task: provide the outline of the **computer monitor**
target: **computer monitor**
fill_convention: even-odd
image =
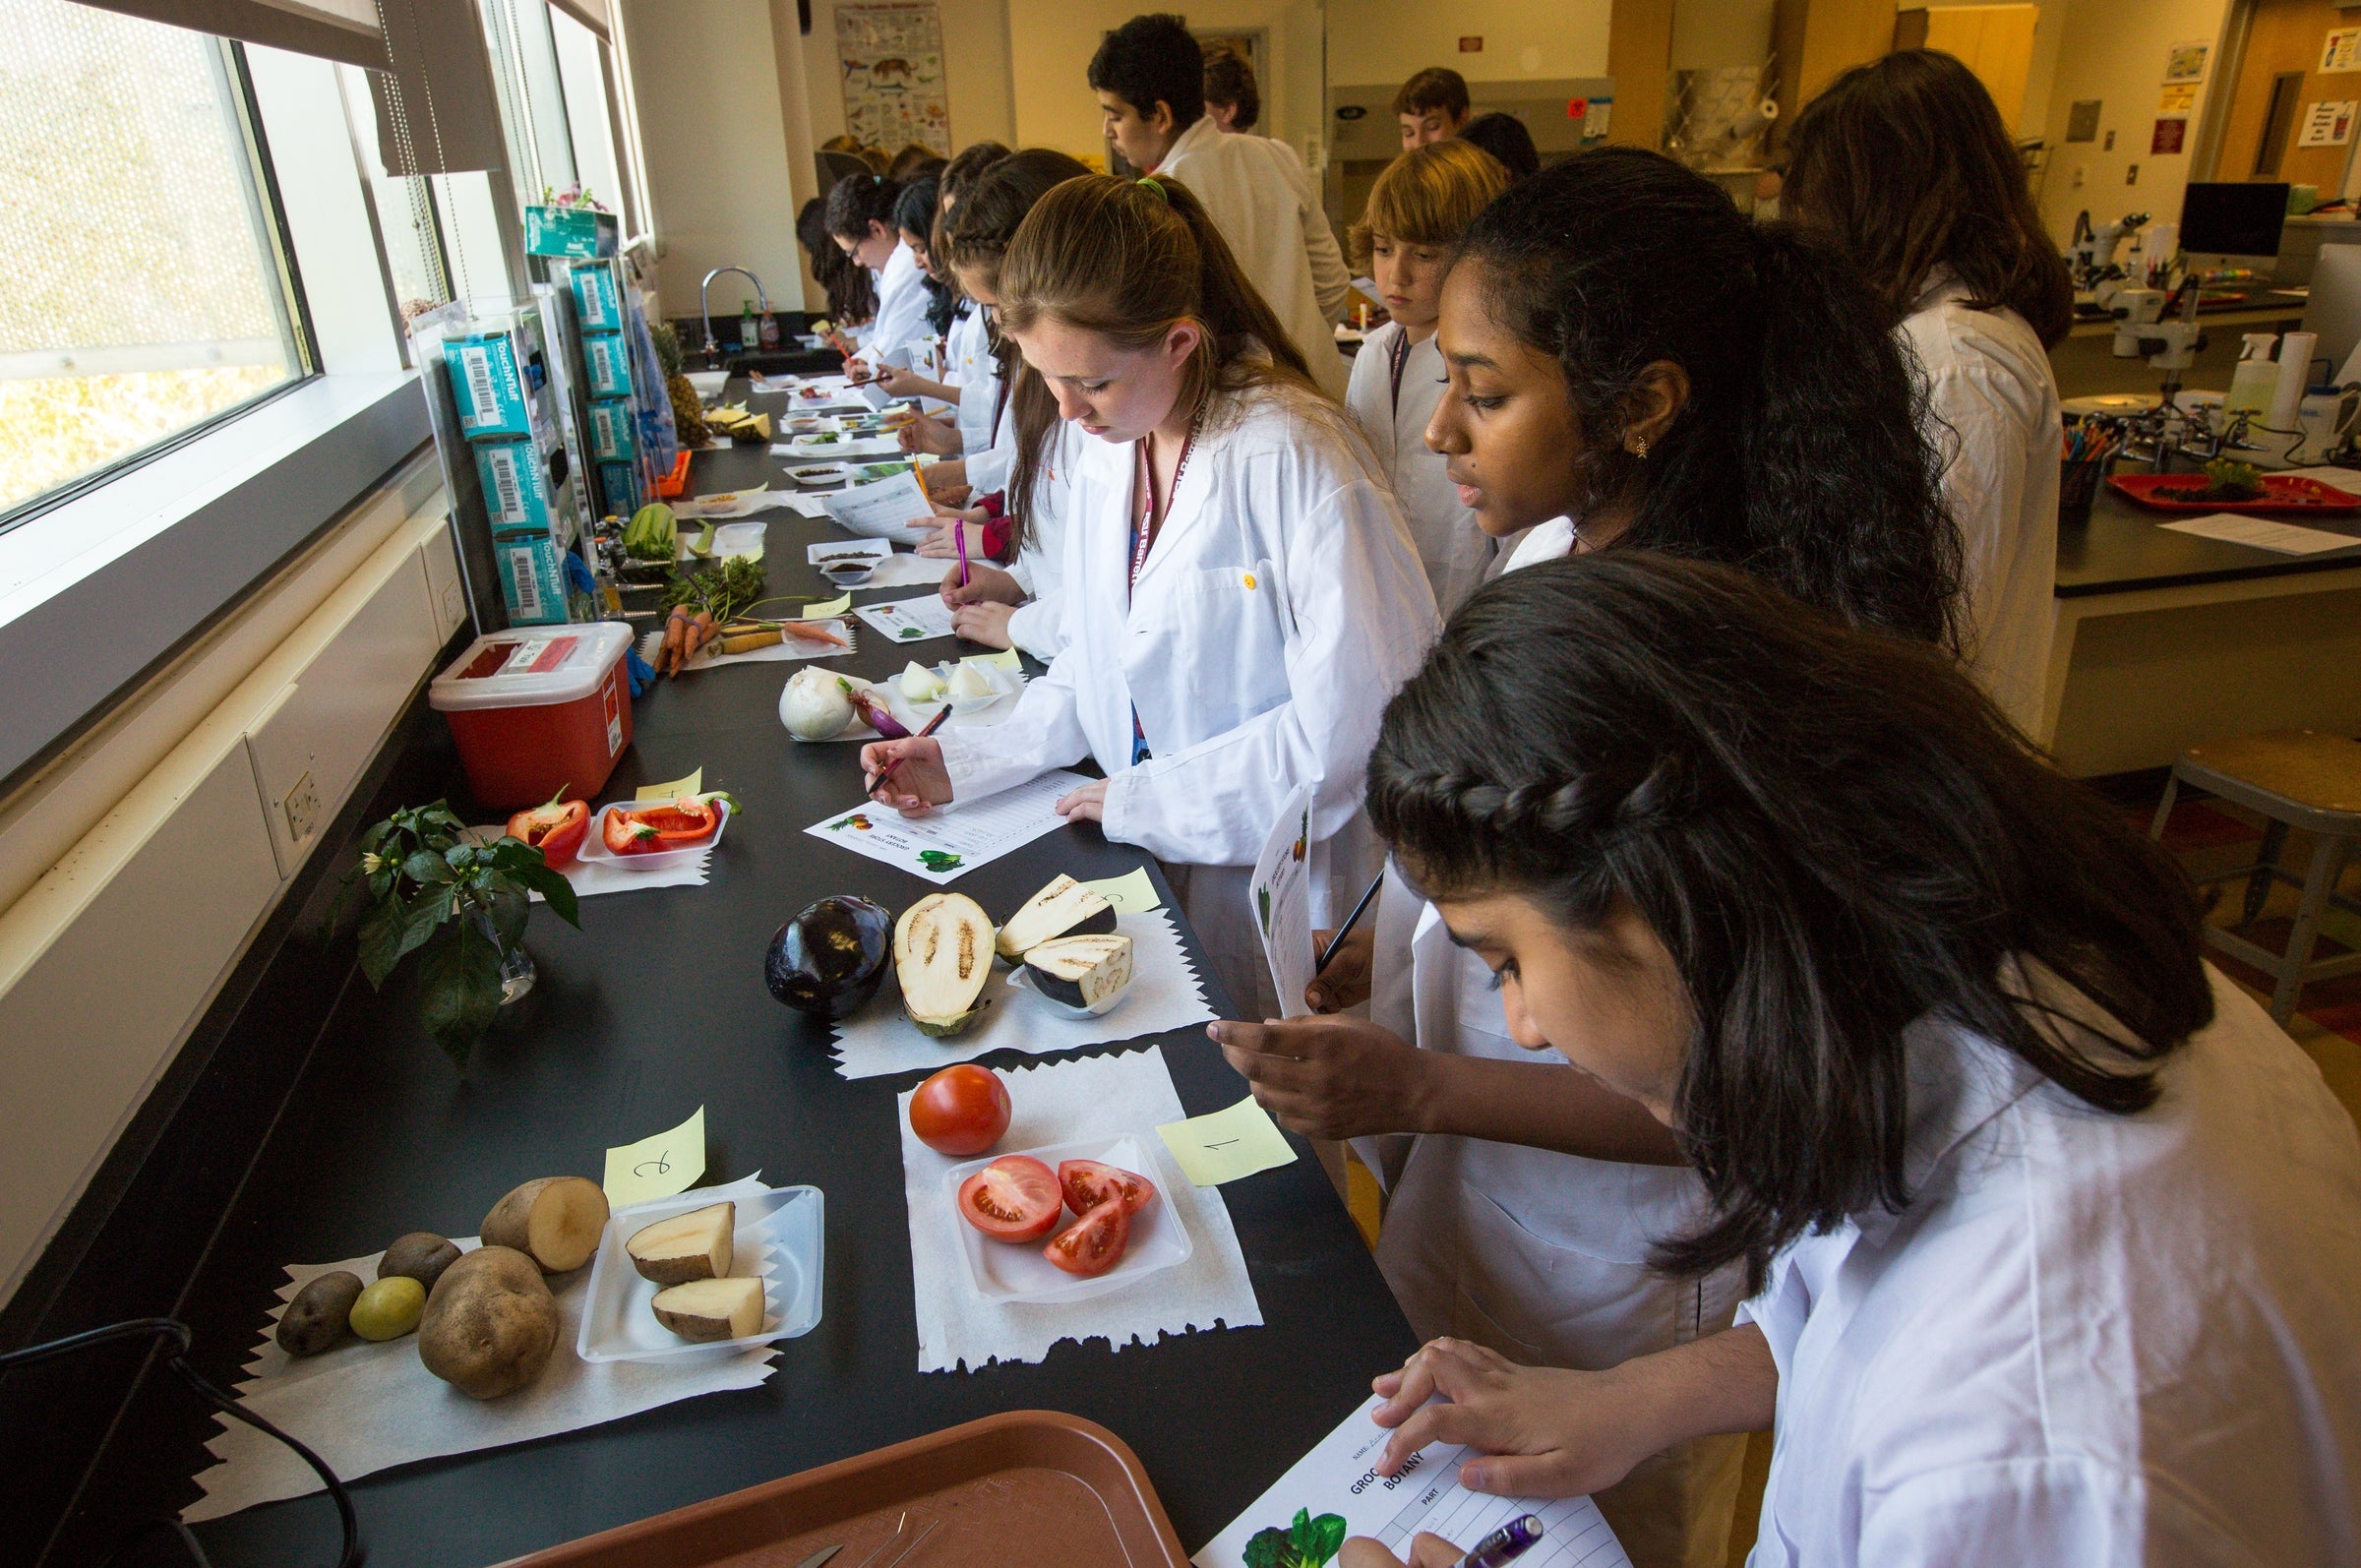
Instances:
[[[2180,225],[2180,243],[2183,254],[2201,260],[2202,265],[2265,265],[2274,262],[2279,251],[2290,186],[2284,183],[2200,182],[2186,186]]]
[[[2361,244],[2324,244],[2320,249],[2311,279],[2303,317],[2303,330],[2318,335],[2313,357],[2327,359],[2331,379],[2339,374],[2361,340]]]

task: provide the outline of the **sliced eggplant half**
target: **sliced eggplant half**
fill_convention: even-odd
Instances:
[[[938,1037],[955,1036],[969,1026],[981,1012],[976,1002],[991,973],[995,930],[982,908],[962,894],[930,894],[905,911],[896,924],[894,942],[896,968],[906,1013],[921,1032]]]
[[[1062,873],[1026,902],[1000,930],[998,939],[998,954],[1012,963],[1035,947],[1060,937],[1088,935],[1112,935],[1117,929],[1117,913],[1113,905],[1095,889]]]
[[[1112,1009],[1122,997],[1133,979],[1133,944],[1130,936],[1120,935],[1094,935],[1062,937],[1033,947],[1023,955],[1023,964],[1032,985],[1048,999],[1070,1010],[1096,1015]]]

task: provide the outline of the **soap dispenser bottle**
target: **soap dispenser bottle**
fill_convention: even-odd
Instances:
[[[2234,416],[2242,412],[2258,420],[2264,415],[2273,396],[2281,367],[2270,358],[2277,334],[2267,332],[2243,333],[2243,346],[2223,406],[2224,415]]]

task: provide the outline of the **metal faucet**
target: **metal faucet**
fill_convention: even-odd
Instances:
[[[705,274],[700,284],[700,312],[703,324],[703,352],[708,356],[718,356],[718,344],[712,332],[707,295],[711,281],[717,276],[731,272],[742,274],[756,286],[761,314],[765,316],[769,314],[766,295],[760,280],[750,269],[733,264],[716,268]],[[751,350],[753,345],[741,345]]]

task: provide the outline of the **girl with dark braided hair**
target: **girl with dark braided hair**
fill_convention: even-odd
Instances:
[[[1492,202],[1465,232],[1443,286],[1436,338],[1446,382],[1425,433],[1479,528],[1499,540],[1531,527],[1510,568],[1567,553],[1646,548],[1728,564],[1840,616],[1941,645],[1950,641],[1959,544],[1940,503],[1935,458],[1913,418],[1913,382],[1865,281],[1837,252],[1792,228],[1751,224],[1714,184],[1652,152],[1610,148],[1560,163]],[[1674,1281],[1649,1267],[1651,1240],[1680,1229],[1706,1194],[1665,1130],[1639,1105],[1518,1050],[1483,972],[1413,889],[1398,878],[1306,999],[1317,1012],[1339,1011],[1375,986],[1368,1016],[1217,1024],[1213,1033],[1282,1125],[1316,1136],[1359,1138],[1390,1194],[1377,1258],[1419,1333],[1463,1335],[1529,1362],[1607,1365],[1726,1325],[1744,1286],[1734,1267]],[[1640,1568],[1705,1568],[1722,1563],[1743,1442],[1707,1436],[1652,1459],[1599,1500]],[[1494,719],[1512,739],[1537,715],[1506,707]]]
[[[2317,1067],[2249,995],[2203,963],[2199,904],[2184,872],[2101,798],[2051,769],[1950,657],[1923,644],[1844,626],[1728,568],[1615,550],[1545,564],[1479,589],[1387,710],[1368,767],[1368,810],[1400,868],[1495,978],[1511,1036],[1647,1110],[1698,1171],[1704,1201],[1648,1242],[1672,1278],[1742,1269],[1751,1295],[1740,1321],[1625,1360],[1549,1368],[1455,1328],[1377,1380],[1386,1476],[1437,1437],[1475,1450],[1459,1477],[1472,1489],[1520,1496],[1608,1495],[1643,1457],[1706,1434],[1775,1430],[1755,1564],[2323,1564],[2361,1561],[2361,1340],[2351,1296],[2361,1273],[2361,1143]],[[1341,1568],[1394,1565],[1383,1546],[1355,1541]],[[1455,1561],[1447,1542],[1424,1537],[1411,1552],[1420,1568]]]

